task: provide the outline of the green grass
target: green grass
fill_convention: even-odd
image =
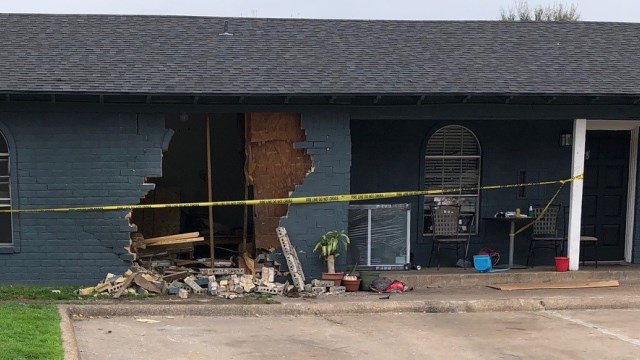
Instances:
[[[73,293],[78,288],[72,287],[39,287],[17,286],[0,286],[0,301],[29,300],[45,300],[49,301],[62,300],[77,300],[79,297]],[[61,293],[54,292],[51,290],[59,290]]]
[[[55,305],[0,304],[0,359],[63,359],[63,351],[61,339],[59,314]]]

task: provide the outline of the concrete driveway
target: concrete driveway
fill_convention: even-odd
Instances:
[[[142,359],[147,358],[170,359],[381,359],[551,359],[640,359],[640,310],[583,310],[578,311],[504,312],[437,314],[418,313],[312,317],[191,317],[97,318],[75,321],[74,326],[82,359]]]

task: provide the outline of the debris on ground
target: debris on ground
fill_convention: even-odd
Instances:
[[[238,298],[251,294],[258,296],[284,295],[290,297],[315,297],[321,294],[343,294],[347,289],[343,286],[336,286],[333,280],[314,280],[305,284],[305,276],[296,251],[292,245],[285,229],[281,227],[276,230],[288,267],[288,272],[281,271],[279,263],[270,257],[276,249],[259,249],[256,258],[252,259],[247,252],[229,259],[216,259],[211,269],[211,258],[200,258],[196,259],[177,256],[183,249],[202,239],[197,232],[146,239],[139,233],[133,234],[131,248],[138,255],[133,267],[120,275],[108,273],[103,280],[93,287],[78,289],[77,294],[83,296],[110,296],[116,299],[124,295],[143,296],[168,295],[186,299],[193,295],[206,296],[215,296],[228,299]]]

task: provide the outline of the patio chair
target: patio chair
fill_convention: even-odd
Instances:
[[[580,234],[580,258],[584,267],[585,263],[584,251],[585,247],[593,247],[594,251],[593,261],[595,262],[595,268],[599,267],[598,266],[598,238],[594,236],[589,236]],[[569,211],[569,207],[565,207],[564,210],[564,233],[565,241],[568,241],[568,225]]]
[[[467,257],[470,238],[470,226],[473,221],[473,216],[470,216],[465,225],[467,226],[467,234],[460,234],[460,206],[442,205],[433,208],[432,217],[433,238],[431,251],[428,264],[429,268],[435,250],[437,254],[437,269],[440,270],[440,249],[456,249],[456,262],[459,257],[459,251],[462,246],[464,250],[463,266],[466,271],[467,265]]]
[[[560,256],[565,238],[558,230],[558,216],[560,212],[560,205],[550,205],[546,212],[540,220],[535,222],[532,226],[533,229],[526,263],[528,267],[531,259],[531,267],[535,266],[535,251],[541,249],[553,249],[555,256]],[[544,209],[544,206],[533,206],[533,212],[534,218],[538,218]]]

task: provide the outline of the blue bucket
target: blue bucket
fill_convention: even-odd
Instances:
[[[491,259],[489,255],[474,255],[473,258],[474,266],[477,271],[482,272],[490,272],[492,269],[492,264]]]

